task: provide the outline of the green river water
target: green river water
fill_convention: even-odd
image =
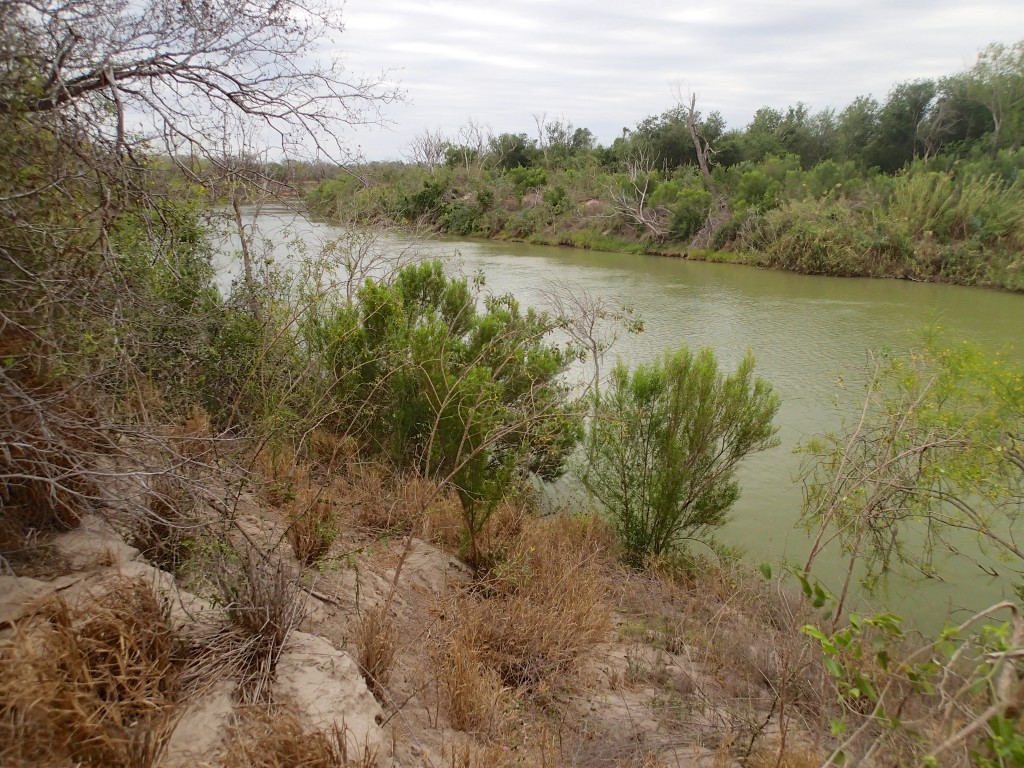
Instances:
[[[570,284],[612,301],[630,303],[644,319],[643,334],[620,337],[611,353],[631,363],[650,360],[679,345],[712,346],[723,366],[733,368],[749,348],[755,355],[758,373],[772,383],[783,401],[778,419],[780,446],[746,460],[738,473],[743,493],[720,539],[744,549],[750,561],[801,562],[810,545],[806,533],[794,528],[802,495],[795,481],[801,458],[792,451],[807,436],[836,428],[860,399],[868,350],[886,346],[900,352],[914,344],[916,330],[929,321],[939,322],[951,340],[968,339],[990,349],[1008,350],[1014,359],[1024,358],[1024,296],[987,290],[889,280],[828,278],[762,270],[752,267],[485,241],[419,240],[392,236],[387,245],[441,258],[468,275],[483,271],[488,291],[514,294],[523,305],[540,304],[553,285]],[[923,628],[936,627],[949,612],[982,607],[1010,593],[1011,573],[1003,563],[987,561],[1000,575],[993,578],[966,561],[947,559],[940,567],[942,579],[890,578],[884,592],[873,599],[912,619]],[[279,208],[261,210],[257,222],[277,261],[293,258],[295,239],[313,248],[341,231]],[[837,560],[820,560],[817,576],[838,589]],[[220,253],[222,276],[235,272],[229,244]],[[564,497],[564,488],[551,493]]]

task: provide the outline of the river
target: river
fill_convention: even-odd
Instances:
[[[523,305],[539,304],[553,284],[572,284],[611,301],[632,304],[643,318],[645,329],[641,335],[620,337],[611,354],[632,363],[651,360],[680,345],[713,347],[722,366],[733,369],[749,348],[755,355],[758,374],[771,382],[781,397],[779,447],[745,460],[738,475],[743,493],[719,538],[744,549],[750,561],[801,562],[809,547],[807,534],[794,528],[802,497],[795,479],[802,459],[792,451],[807,436],[836,428],[862,395],[868,350],[886,347],[903,352],[913,345],[916,332],[927,322],[939,322],[951,340],[966,339],[1021,360],[1024,334],[1024,296],[981,289],[890,280],[816,277],[762,270],[753,267],[486,241],[419,240],[395,235],[387,241],[395,248],[410,248],[428,256],[442,258],[467,275],[484,272],[488,291],[514,294]],[[1001,575],[993,578],[964,560],[949,558],[940,568],[942,579],[891,579],[878,601],[913,618],[922,627],[933,628],[948,612],[981,607],[1011,593],[1011,574],[1004,564],[982,558]],[[277,261],[289,261],[298,241],[313,249],[341,232],[327,223],[311,221],[280,206],[260,211],[259,230]],[[218,267],[226,287],[234,268],[229,243],[221,248]],[[819,576],[839,589],[835,561],[823,561]]]

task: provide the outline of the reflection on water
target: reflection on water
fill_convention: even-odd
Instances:
[[[806,436],[835,428],[862,395],[861,380],[869,350],[887,346],[900,351],[913,344],[915,329],[934,320],[946,328],[952,340],[968,339],[991,349],[1004,349],[1024,337],[1024,295],[903,281],[812,277],[739,266],[505,243],[466,241],[414,241],[405,237],[392,237],[395,248],[413,245],[426,255],[443,258],[469,276],[484,272],[488,291],[513,294],[525,305],[543,303],[545,291],[558,284],[571,284],[613,301],[631,304],[643,316],[645,332],[619,339],[612,353],[632,363],[650,360],[679,345],[712,346],[723,366],[734,367],[749,348],[756,355],[758,373],[773,383],[781,397],[779,447],[747,460],[739,473],[743,494],[720,538],[745,549],[750,559],[799,560],[809,547],[806,534],[793,528],[800,506],[800,490],[795,481],[801,458],[792,451]],[[943,570],[945,581],[909,582],[890,579],[890,603],[930,625],[949,608],[983,605],[1010,591],[1010,578],[991,578],[962,561],[950,561]],[[279,263],[293,257],[296,239],[313,248],[339,231],[280,208],[261,212],[260,229]],[[229,283],[231,245],[222,251],[221,273]]]

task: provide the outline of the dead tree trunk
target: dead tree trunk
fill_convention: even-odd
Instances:
[[[691,241],[691,248],[709,248],[720,228],[732,218],[732,212],[726,195],[716,185],[711,174],[709,161],[713,150],[705,138],[700,135],[696,105],[696,94],[691,94],[686,117],[686,121],[695,149],[699,167],[708,190],[712,196],[713,204],[704,225],[694,236]]]

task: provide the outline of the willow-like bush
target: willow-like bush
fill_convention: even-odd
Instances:
[[[768,382],[754,376],[754,358],[748,353],[734,374],[723,375],[710,347],[695,353],[684,347],[652,363],[638,366],[632,373],[621,361],[612,371],[610,383],[599,398],[588,432],[587,462],[580,476],[588,489],[604,507],[615,526],[628,563],[639,568],[652,556],[666,554],[681,547],[686,540],[705,536],[724,523],[741,490],[733,478],[736,465],[745,456],[777,445],[773,420],[781,403]]]

